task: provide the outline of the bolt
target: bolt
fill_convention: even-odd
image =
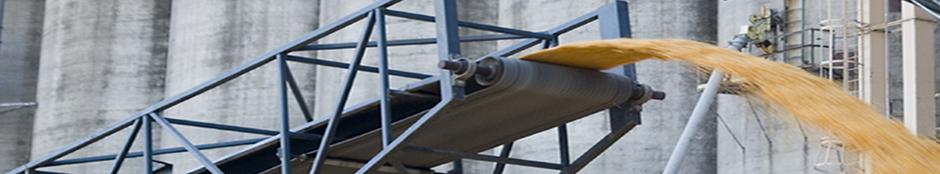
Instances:
[[[468,62],[460,61],[444,60],[439,62],[438,67],[444,69],[453,71],[458,74],[463,73],[467,68],[466,63]]]
[[[667,94],[661,91],[653,91],[651,97],[652,98],[650,99],[661,100],[665,99],[666,95]]]

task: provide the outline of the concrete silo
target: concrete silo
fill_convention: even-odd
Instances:
[[[34,158],[42,156],[88,135],[95,131],[126,117],[160,100],[163,96],[163,86],[166,56],[170,2],[161,0],[55,0],[46,1],[37,94],[37,99],[40,104],[36,112],[31,153]],[[72,156],[109,153],[116,153],[124,143],[115,137],[114,141],[103,141],[76,152]],[[99,173],[106,171],[105,167],[74,166],[68,171],[76,173]],[[118,133],[117,137],[127,137]]]
[[[36,77],[38,73],[40,41],[42,31],[43,9],[44,5],[43,1],[23,0],[7,0],[2,2],[3,11],[0,38],[0,65],[0,105],[0,128],[4,133],[0,135],[0,155],[5,159],[0,161],[0,171],[6,171],[28,161],[30,156],[30,149],[36,98]]]

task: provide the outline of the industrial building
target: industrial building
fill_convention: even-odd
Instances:
[[[686,39],[727,47],[761,58],[790,64],[839,84],[844,90],[922,137],[938,138],[938,77],[940,0],[138,0],[0,0],[0,171],[10,173],[592,173],[865,173],[874,163],[846,149],[825,130],[801,123],[757,99],[735,92],[732,81],[708,88],[709,75],[683,62],[645,61],[599,72],[519,60],[522,55],[568,43],[617,38]]]

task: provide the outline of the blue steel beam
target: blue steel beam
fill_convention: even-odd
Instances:
[[[500,152],[499,157],[500,158],[505,159],[509,158],[509,156],[512,150],[513,144],[513,142],[511,142],[503,145]],[[504,172],[505,166],[506,163],[498,162],[497,163],[494,168],[493,173],[494,174],[501,174]]]
[[[282,49],[269,52],[255,60],[225,73],[221,76],[206,82],[183,93],[162,101],[129,118],[117,123],[106,129],[99,131],[95,135],[73,144],[57,152],[18,168],[10,173],[17,173],[35,168],[51,162],[63,156],[111,134],[130,125],[133,120],[142,117],[146,118],[144,113],[151,113],[166,109],[237,77],[273,60],[273,56],[285,54],[291,51],[300,50],[309,46],[308,44],[314,41],[366,17],[368,12],[394,4],[401,0],[383,0],[373,4],[326,26],[305,35],[303,39],[293,41]],[[454,1],[448,0],[438,2],[438,15],[445,19],[430,17],[430,21],[437,21],[439,28],[444,28],[435,41],[441,49],[441,59],[450,59],[459,56],[460,49],[456,45],[461,41],[456,33],[456,25],[461,25],[467,27],[468,23],[457,21],[455,11],[441,9],[453,9]],[[598,19],[599,10],[582,16],[563,25],[547,31],[547,36],[536,36],[544,39],[530,39],[506,49],[493,53],[502,56],[508,56],[536,44],[541,40],[553,39],[559,35],[592,21]],[[365,166],[365,171],[379,163],[396,148],[402,146],[403,141],[407,140],[407,135],[413,134],[415,130],[434,117],[441,108],[449,104],[455,92],[444,93],[444,100],[437,105],[410,127],[398,138],[388,145],[392,146],[382,151]],[[505,28],[480,24],[469,23],[469,28],[474,28],[486,30],[487,27],[496,27],[497,31]],[[166,120],[162,120],[159,115],[151,115],[162,125],[172,128]],[[476,40],[493,40],[509,38],[507,35],[500,37],[476,38]],[[501,32],[533,37],[532,33],[522,34],[516,32],[528,32],[519,30],[515,31]],[[442,91],[447,91],[454,85],[441,83]],[[442,71],[442,79],[451,79],[448,72]],[[428,43],[427,39],[408,41],[412,43]],[[184,148],[198,155],[198,151],[194,151],[190,144]],[[344,64],[352,68],[367,68],[351,64]],[[368,47],[372,43],[367,43],[363,47],[361,43],[356,46],[360,48]],[[385,74],[396,74],[395,70],[388,70]],[[590,155],[587,154],[574,163],[578,164],[585,157]],[[419,15],[426,20],[429,16]],[[381,47],[386,48],[392,41]],[[181,141],[186,141],[180,134]],[[604,140],[595,147],[600,147]],[[307,62],[312,62],[306,59],[300,59]],[[320,61],[312,61],[316,63],[324,63]],[[398,71],[397,74],[407,74]],[[374,71],[383,71],[378,68]],[[282,61],[289,58],[285,56]],[[534,33],[540,35],[545,33]],[[521,38],[517,36],[511,38]],[[410,74],[414,76],[420,75]]]
[[[618,128],[613,130],[596,143],[579,157],[575,161],[569,165],[563,168],[561,174],[573,174],[577,173],[600,155],[604,151],[611,146],[624,135],[631,130],[640,123],[637,122],[628,122],[628,123]]]
[[[380,166],[377,164],[384,164],[387,157],[393,152],[401,148],[405,141],[411,137],[420,127],[424,126],[427,122],[437,118],[438,113],[445,107],[449,105],[452,101],[452,99],[445,99],[440,102],[423,115],[420,118],[397,137],[396,137],[392,143],[377,154],[356,172],[356,174],[366,174],[372,172]]]
[[[120,153],[113,158],[115,162],[114,163],[112,167],[111,174],[117,174],[123,164],[128,152],[133,144],[139,131],[142,126],[142,122],[139,118],[138,120],[136,120],[134,124],[134,128],[132,130],[129,134],[127,139],[120,152]]]
[[[627,2],[619,1],[604,6],[597,12],[600,29],[601,38],[604,39],[629,38],[633,34],[631,34]],[[609,123],[612,129],[616,129],[630,122],[640,122],[640,109],[632,103],[624,103],[609,109]],[[630,79],[637,80],[636,72],[634,63],[608,70],[608,72],[628,77]]]
[[[559,35],[566,33],[574,29],[594,21],[598,19],[598,11],[603,9],[599,9],[578,17],[563,24],[549,30],[544,33],[550,33],[553,37],[548,39],[553,39]],[[545,39],[527,39],[512,45],[508,47],[498,50],[487,55],[491,57],[507,57],[539,44],[539,43]]]
[[[387,45],[385,16],[384,11],[387,9],[379,8],[374,11],[374,17],[376,20],[377,38],[377,42],[379,57],[379,71],[380,81],[379,86],[381,98],[380,99],[381,131],[383,148],[387,146],[392,141],[391,128],[391,111],[389,82]]]
[[[369,18],[360,36],[353,61],[348,67],[347,75],[345,81],[344,88],[333,114],[328,120],[327,127],[324,133],[324,137],[320,142],[317,152],[310,170],[310,174],[318,174],[320,169],[325,161],[334,137],[334,135],[340,122],[340,118],[345,108],[345,106],[350,94],[362,60],[365,54],[366,46],[371,36],[375,23],[374,13],[370,13]]]
[[[281,126],[280,127],[280,151],[281,173],[286,174],[291,174],[290,161],[293,157],[291,154],[291,149],[290,144],[291,134],[289,122],[289,115],[288,90],[288,80],[287,76],[289,76],[287,69],[287,64],[284,58],[284,54],[279,54],[276,56],[278,71],[279,69],[278,77],[280,110],[281,114],[280,119]],[[294,91],[300,92],[296,88]],[[306,108],[306,106],[301,106],[302,108]]]
[[[422,116],[414,123],[403,132],[391,143],[374,156],[355,173],[358,174],[365,174],[374,172],[378,167],[385,164],[387,159],[391,154],[404,146],[404,142],[408,141],[415,132],[422,127],[429,121],[436,118],[437,114],[445,107],[449,105],[454,98],[462,98],[463,90],[461,88],[454,86],[454,81],[453,74],[449,71],[441,69],[439,78],[441,101]],[[435,5],[437,31],[438,59],[441,61],[447,61],[460,56],[459,35],[457,28],[457,22],[456,0],[436,0]]]
[[[568,139],[568,133],[566,124],[561,125],[557,127],[559,145],[560,161],[561,165],[566,167],[571,164],[570,163],[570,151]]]
[[[524,39],[528,37],[514,35],[502,34],[498,34],[496,35],[487,35],[465,36],[460,38],[460,42],[471,42],[494,41],[500,40],[519,39]],[[316,44],[309,45],[295,51],[331,50],[355,48],[356,42],[349,42],[345,43]],[[437,38],[419,38],[417,39],[411,39],[391,40],[387,42],[387,46],[399,46],[416,45],[437,44]],[[376,47],[378,42],[369,42],[367,46],[370,47]]]
[[[280,134],[276,131],[267,130],[254,128],[235,126],[222,124],[203,122],[165,117],[164,118],[171,123],[181,125],[205,128],[221,130],[233,131],[238,132],[256,134],[272,136]]]
[[[325,66],[329,67],[344,68],[350,65],[346,63],[314,58],[310,58],[290,55],[288,55],[284,58],[289,61],[305,63]],[[424,74],[406,71],[396,70],[388,70],[390,75],[416,79],[423,79],[431,77],[431,75]],[[358,68],[359,70],[368,72],[377,73],[379,68],[368,66],[360,65]]]
[[[139,119],[143,122],[143,126],[145,131],[144,134],[144,148],[143,153],[144,161],[143,159],[144,165],[144,169],[143,173],[148,173],[148,174],[153,172],[153,157],[152,153],[153,149],[153,139],[152,130],[153,132],[152,119],[148,116],[146,116]]]
[[[281,66],[283,66],[284,76],[285,80],[289,87],[291,92],[301,111],[306,122],[314,121],[314,119],[310,111],[305,98],[302,94],[302,92],[297,83],[288,65],[285,63]]]
[[[188,151],[206,168],[213,174],[223,174],[223,172],[203,154],[181,133],[171,125],[171,123],[159,115],[155,113],[150,113],[149,118],[160,125],[164,130],[166,130]],[[147,171],[152,173],[152,168]],[[150,165],[150,163],[147,164]]]
[[[456,4],[457,4],[455,0],[437,0],[435,3],[435,13],[437,17],[433,18],[436,25],[436,33],[438,57],[439,61],[448,61],[462,57],[461,56],[461,52],[459,39],[458,20]],[[455,84],[455,80],[453,77],[453,73],[442,69],[440,71],[441,75],[440,76],[441,98],[445,99],[462,99],[463,97],[464,91],[462,87]]]
[[[142,116],[132,116],[134,117],[127,118],[111,125],[108,128],[102,129],[96,132],[91,136],[85,138],[75,142],[62,149],[53,153],[48,154],[42,157],[38,160],[34,160],[24,165],[18,167],[8,172],[10,174],[23,173],[27,171],[31,171],[37,168],[49,163],[77,150],[115,133],[131,125],[137,119]]]
[[[66,165],[96,162],[112,160],[119,156],[119,154],[112,154],[108,155],[104,155],[69,159],[60,160],[52,162],[45,166],[46,167]],[[196,148],[200,150],[205,150],[238,146],[249,145],[262,141],[267,138],[254,138],[252,139],[248,139],[206,144],[195,145]],[[171,147],[173,148],[155,149],[151,151],[153,156],[177,153],[184,152],[188,151],[183,147]],[[130,152],[126,154],[125,158],[135,158],[144,156],[144,151],[136,151],[134,152]]]
[[[456,151],[423,147],[409,146],[405,148],[406,150],[442,155],[484,161],[494,162],[524,166],[531,167],[549,169],[557,170],[561,170],[562,166],[559,164],[544,162],[527,160],[511,158],[504,158],[496,156],[486,155],[467,153]]]
[[[455,21],[458,26],[476,29],[487,31],[524,36],[533,38],[548,39],[552,37],[552,36],[548,34],[515,29],[503,27],[472,22],[459,21]],[[386,10],[387,15],[405,18],[429,22],[437,22],[436,17],[420,14],[401,11],[393,10]]]

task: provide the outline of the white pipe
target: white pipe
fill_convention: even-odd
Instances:
[[[665,168],[663,174],[676,174],[678,170],[679,165],[684,158],[690,143],[691,143],[692,137],[706,119],[705,116],[716,96],[722,79],[724,75],[721,71],[716,69],[711,74],[703,92],[696,104],[691,116],[682,133],[676,146],[673,151]]]

